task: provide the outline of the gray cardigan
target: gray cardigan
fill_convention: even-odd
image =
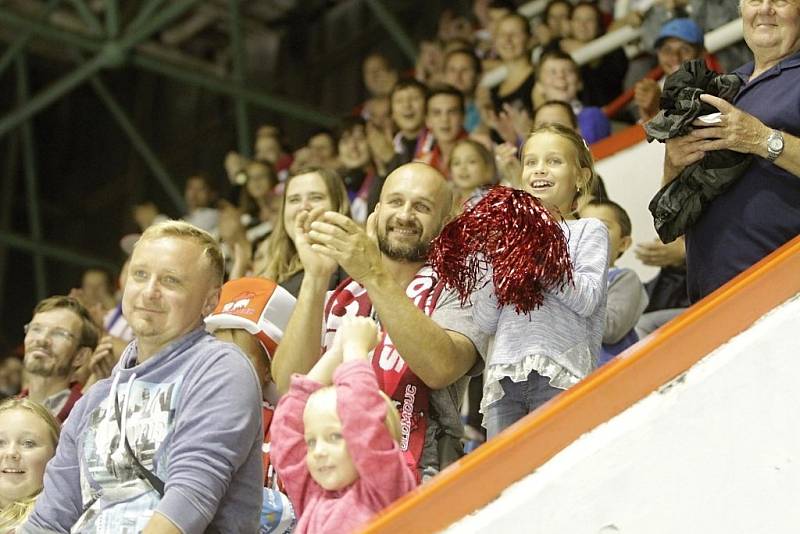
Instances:
[[[589,218],[562,223],[568,242],[569,251],[574,267],[574,285],[569,285],[562,290],[547,292],[541,307],[531,312],[530,316],[517,314],[512,306],[499,307],[490,283],[473,297],[473,318],[482,330],[495,334],[495,346],[487,366],[520,364],[527,356],[542,356],[567,371],[574,381],[583,377],[595,366],[601,343],[605,322],[609,244],[607,229],[598,219]]]

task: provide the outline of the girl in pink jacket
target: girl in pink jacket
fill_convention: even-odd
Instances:
[[[325,353],[306,376],[296,374],[292,377],[290,391],[279,401],[272,425],[272,460],[299,517],[296,533],[351,532],[368,522],[370,518],[416,486],[416,478],[409,468],[394,436],[399,436],[399,416],[391,401],[381,393],[368,359],[369,352],[378,342],[378,329],[370,318],[347,318],[337,332],[333,347]]]

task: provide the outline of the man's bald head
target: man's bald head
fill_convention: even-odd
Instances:
[[[392,191],[398,182],[405,185],[409,182],[413,182],[426,190],[431,197],[435,199],[436,206],[445,218],[451,211],[454,198],[451,188],[445,176],[436,168],[428,164],[415,161],[402,165],[388,175],[381,191],[381,200],[387,191]]]
[[[378,242],[382,252],[392,259],[407,262],[425,262],[431,241],[437,236],[451,212],[453,203],[453,194],[444,176],[432,166],[419,162],[412,162],[398,168],[388,176],[381,192],[380,203],[376,209]]]

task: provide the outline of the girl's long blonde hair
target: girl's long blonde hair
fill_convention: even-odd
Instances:
[[[303,269],[294,244],[287,233],[284,221],[284,217],[286,201],[286,192],[291,181],[297,176],[314,173],[320,176],[326,184],[333,211],[349,216],[350,207],[349,200],[343,180],[335,171],[323,168],[311,168],[300,171],[285,180],[284,193],[275,227],[267,242],[267,253],[268,263],[263,271],[254,273],[257,276],[269,278],[280,284]]]
[[[60,436],[61,425],[49,411],[49,410],[40,404],[25,398],[9,398],[0,403],[0,413],[11,410],[24,410],[33,414],[42,420],[48,428],[54,451]],[[0,512],[0,533],[5,533],[22,524],[27,518],[33,509],[36,499],[41,491],[41,487],[37,492],[18,501],[13,502]]]

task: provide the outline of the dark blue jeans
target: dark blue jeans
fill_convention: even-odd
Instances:
[[[486,408],[485,421],[488,439],[490,439],[546,402],[554,397],[563,390],[554,387],[549,384],[549,378],[543,376],[532,370],[526,381],[515,383],[508,377],[501,379],[500,383],[505,395],[500,399]]]

